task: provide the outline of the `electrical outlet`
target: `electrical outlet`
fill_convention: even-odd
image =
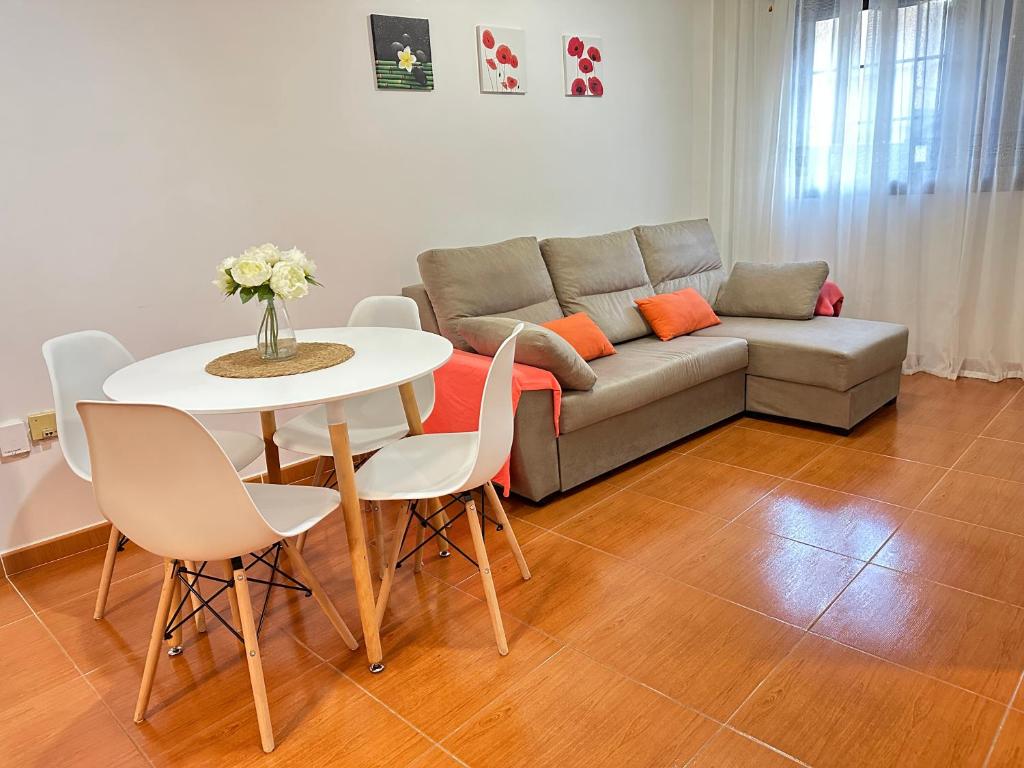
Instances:
[[[0,424],[0,454],[4,457],[10,457],[29,453],[31,449],[26,423],[18,419]]]
[[[57,428],[55,412],[51,410],[34,414],[28,415],[28,421],[32,439],[37,441],[57,437]]]

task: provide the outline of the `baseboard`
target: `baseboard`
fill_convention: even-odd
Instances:
[[[0,555],[4,571],[10,575],[107,544],[110,527],[105,521],[95,525],[25,546]],[[312,479],[318,459],[312,458],[299,461],[282,467],[282,481],[287,484],[297,484],[304,483]],[[244,478],[245,482],[266,482],[266,472]],[[328,458],[325,472],[333,467],[333,462]]]

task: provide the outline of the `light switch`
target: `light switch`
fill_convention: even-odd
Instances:
[[[57,436],[57,429],[55,413],[53,410],[29,415],[28,421],[32,439],[37,441],[55,437]]]
[[[25,423],[19,419],[0,424],[0,456],[9,457],[29,453],[31,449],[28,430]]]

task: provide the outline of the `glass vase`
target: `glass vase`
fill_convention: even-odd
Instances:
[[[297,344],[294,331],[291,326],[285,302],[272,297],[263,302],[264,306],[261,322],[257,336],[257,348],[263,360],[283,360],[293,357],[297,351]]]

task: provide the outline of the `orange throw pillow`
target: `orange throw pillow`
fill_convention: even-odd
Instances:
[[[686,288],[679,291],[635,300],[639,310],[656,335],[664,341],[704,328],[720,324],[720,320],[706,300],[694,288]]]
[[[590,360],[617,353],[609,340],[593,320],[584,311],[569,316],[541,324],[567,341],[586,362]]]

